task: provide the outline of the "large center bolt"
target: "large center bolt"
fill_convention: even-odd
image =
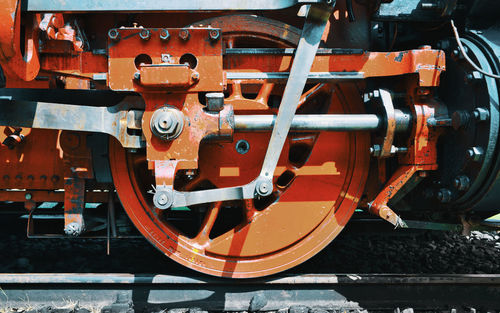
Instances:
[[[184,117],[182,112],[177,109],[173,107],[169,107],[165,106],[155,111],[151,119],[150,126],[152,132],[156,136],[164,140],[172,140],[178,137],[182,132],[184,124]]]

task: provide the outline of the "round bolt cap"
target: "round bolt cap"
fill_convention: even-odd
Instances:
[[[470,179],[468,176],[464,175],[459,175],[461,176],[457,176],[454,181],[454,185],[459,191],[463,191],[467,190],[470,186]]]
[[[155,206],[159,209],[163,210],[167,209],[171,207],[173,203],[173,198],[171,192],[166,190],[162,190],[156,192],[153,197],[153,202]]]
[[[172,107],[162,107],[154,112],[150,122],[150,128],[154,135],[162,139],[167,140],[172,140],[178,137],[182,132],[184,125],[184,117],[183,113],[176,108]]]
[[[449,189],[443,188],[439,190],[436,195],[437,196],[437,200],[441,202],[442,203],[447,203],[451,202],[452,197],[452,193]]]
[[[272,185],[269,181],[265,180],[263,180],[258,183],[257,182],[256,190],[257,194],[261,196],[267,196],[271,194],[273,189],[272,186]]]

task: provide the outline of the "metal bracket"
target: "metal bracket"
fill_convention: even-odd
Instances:
[[[382,158],[386,158],[392,156],[394,150],[393,143],[396,130],[396,115],[392,99],[392,95],[388,90],[380,89],[376,90],[372,93],[365,95],[365,101],[377,99],[381,102],[381,106],[386,120],[386,124],[385,133],[381,144],[378,149],[374,149],[374,156]]]
[[[6,126],[79,131],[106,133],[118,139],[124,148],[140,148],[145,147],[145,143],[140,135],[132,135],[128,133],[127,128],[136,129],[134,125],[139,124],[140,126],[143,111],[137,110],[132,110],[138,105],[126,100],[112,107],[98,107],[39,102],[8,100],[0,99],[0,125]]]

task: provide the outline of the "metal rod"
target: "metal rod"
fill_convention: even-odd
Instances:
[[[166,0],[148,1],[126,0],[108,0],[104,1],[86,0],[70,0],[66,1],[56,0],[26,0],[22,10],[33,12],[91,12],[110,11],[114,12],[119,11],[137,12],[154,11],[191,11],[250,10],[273,10],[287,8],[299,4],[312,4],[326,2],[325,0],[255,0],[251,1],[239,0],[226,1],[214,0],[192,0],[176,1]]]
[[[380,129],[384,127],[384,119],[374,114],[311,114],[307,115],[295,115],[290,128],[291,131],[335,131],[339,132],[344,131],[371,131]],[[276,119],[276,115],[236,115],[234,118],[235,132],[250,132],[269,131],[273,129]],[[401,132],[407,131],[410,126],[410,119],[409,115],[397,109],[396,120],[397,124],[396,131]]]
[[[231,72],[229,71],[225,73],[228,80],[255,80],[278,81],[284,81],[288,80],[290,76],[290,72]],[[341,81],[361,80],[366,78],[364,72],[310,72],[307,77],[307,82],[318,82]]]

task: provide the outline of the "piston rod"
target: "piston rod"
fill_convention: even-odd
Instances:
[[[295,115],[291,125],[291,131],[335,131],[339,132],[346,131],[372,131],[384,128],[384,119],[374,114],[308,114],[306,115]],[[269,131],[273,129],[276,119],[276,115],[234,115],[234,130],[237,132],[250,132]],[[400,132],[404,132],[409,129],[411,119],[410,115],[400,110],[396,110],[396,131]]]

